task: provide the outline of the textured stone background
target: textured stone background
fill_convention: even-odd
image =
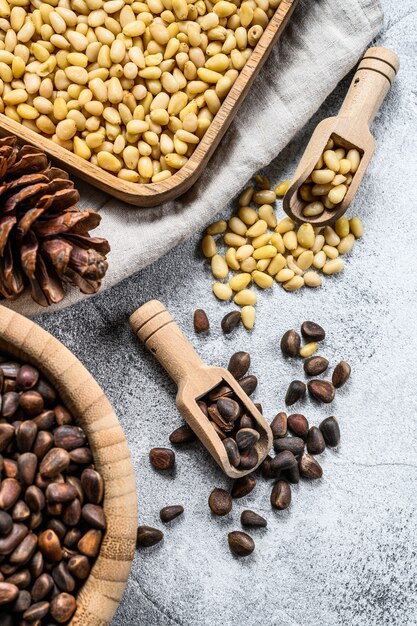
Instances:
[[[114,621],[114,626],[212,626],[216,624],[258,626],[416,626],[417,622],[416,451],[416,279],[415,152],[417,137],[417,16],[415,0],[383,0],[387,23],[378,43],[396,48],[402,63],[401,73],[374,125],[378,151],[349,215],[360,214],[366,234],[350,255],[343,275],[327,278],[322,289],[290,294],[277,287],[259,295],[256,327],[250,335],[242,328],[226,339],[219,330],[220,319],[233,306],[217,302],[210,293],[211,275],[198,250],[197,235],[155,264],[107,292],[70,309],[36,319],[81,359],[105,390],[125,429],[136,469],[140,523],[162,527],[157,514],[163,505],[182,503],[186,514],[165,527],[165,542],[136,556],[126,593]],[[321,351],[334,364],[343,357],[352,363],[353,376],[331,407],[323,408],[308,401],[298,408],[315,424],[330,413],[339,416],[343,444],[321,457],[325,477],[313,484],[301,483],[293,488],[293,503],[287,512],[271,511],[269,501],[270,486],[262,481],[248,497],[235,503],[232,513],[222,519],[212,518],[206,501],[213,486],[231,486],[198,443],[178,451],[175,475],[161,475],[150,468],[147,456],[150,446],[167,445],[169,433],[182,422],[174,406],[175,389],[161,368],[133,337],[126,319],[134,309],[149,298],[162,299],[207,363],[225,365],[234,350],[249,350],[260,384],[256,395],[269,419],[282,409],[286,387],[293,377],[302,377],[302,362],[285,363],[279,351],[279,338],[289,327],[298,327],[304,319],[318,320],[329,332]],[[308,125],[265,172],[275,182],[290,176],[316,122],[337,111],[350,79],[345,80]],[[250,507],[267,517],[268,529],[253,532],[257,549],[247,560],[233,558],[227,547],[227,532],[240,528],[240,510]],[[192,331],[192,313],[198,306],[207,310],[213,328],[208,337],[197,337]]]

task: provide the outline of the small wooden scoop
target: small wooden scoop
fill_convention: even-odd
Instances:
[[[354,197],[367,168],[375,148],[375,141],[370,132],[369,127],[389,90],[399,68],[399,59],[393,51],[382,47],[374,47],[367,50],[359,65],[345,99],[338,115],[324,120],[318,124],[312,136],[294,175],[292,183],[283,199],[283,208],[290,217],[300,223],[309,222],[316,226],[323,226],[333,222],[345,213]],[[324,150],[329,138],[334,138],[335,143],[346,149],[357,148],[361,154],[360,164],[342,202],[333,210],[325,209],[322,214],[312,217],[305,217],[302,212],[306,203],[300,198],[298,190],[311,173]]]
[[[246,408],[248,413],[255,419],[260,438],[256,445],[259,459],[258,466],[269,452],[272,444],[272,431],[261,414],[233,376],[224,368],[206,366],[181,331],[162,303],[156,300],[152,300],[143,305],[130,316],[130,324],[139,338],[154,355],[176,383],[178,387],[176,402],[179,410],[186,421],[225,473],[232,478],[237,478],[252,472],[255,468],[243,471],[237,469],[230,464],[226,451],[220,438],[196,402],[219,384],[226,383]]]

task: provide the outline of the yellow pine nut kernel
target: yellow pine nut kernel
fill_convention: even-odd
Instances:
[[[311,224],[305,223],[300,226],[297,232],[297,239],[299,244],[305,248],[312,248],[315,241],[315,237],[314,230]]]
[[[270,205],[266,204],[260,206],[258,210],[259,218],[267,223],[267,226],[273,230],[277,225],[277,219],[275,215],[273,207]]]
[[[300,198],[306,202],[311,202],[315,200],[315,197],[312,192],[312,188],[307,184],[304,184],[300,186],[299,190]]]
[[[350,160],[346,158],[342,158],[339,163],[339,174],[344,175],[348,174],[350,172],[351,168],[351,164]]]
[[[272,190],[262,190],[254,193],[253,197],[253,201],[257,204],[260,205],[267,204],[271,204],[275,202],[276,200],[276,195],[274,191]]]
[[[337,186],[346,182],[347,181],[347,177],[341,174],[337,174],[331,183],[332,186]]]
[[[327,245],[324,245],[322,250],[326,255],[328,258],[333,259],[337,258],[339,255],[338,249],[335,247],[325,244]]]
[[[322,269],[325,264],[327,260],[326,253],[322,250],[321,250],[315,254],[313,261],[313,266],[317,269]]]
[[[341,184],[336,186],[328,193],[328,197],[329,201],[336,205],[337,204],[338,204],[342,201],[345,196],[347,192],[347,187],[345,184]]]
[[[313,341],[308,343],[301,347],[299,351],[299,355],[303,358],[307,358],[311,356],[317,351],[318,347],[318,343]]]
[[[220,300],[224,301],[229,300],[232,296],[232,291],[229,285],[224,283],[219,282],[215,282],[212,286],[212,290],[215,296]]]
[[[274,246],[270,245],[266,245],[256,249],[255,250],[253,254],[253,258],[257,260],[264,259],[270,259],[277,255],[277,250]]]
[[[338,147],[340,148],[335,148],[334,152],[335,150],[336,155],[339,159],[339,160],[343,159],[346,155],[346,151],[344,148]]]
[[[97,153],[97,162],[100,167],[111,172],[119,172],[121,168],[121,164],[118,158],[114,155],[107,151],[101,151]]]
[[[211,259],[211,268],[213,276],[217,279],[221,279],[226,278],[229,272],[229,269],[227,264],[225,258],[218,254],[215,254]]]
[[[267,272],[272,276],[274,276],[286,266],[286,260],[284,256],[280,253],[278,253],[270,262],[267,268]]]
[[[214,239],[211,235],[207,235],[203,237],[202,242],[202,251],[204,256],[208,258],[210,258],[214,256],[217,252],[216,244]]]
[[[278,184],[275,188],[275,193],[277,197],[283,197],[286,193],[291,183],[291,181],[289,180],[285,180]]]
[[[283,269],[279,271],[275,277],[275,280],[282,283],[287,282],[292,279],[295,275],[294,271],[291,270],[287,268],[283,268]]]
[[[302,275],[303,271],[298,265],[295,261],[292,255],[288,255],[286,260],[288,269],[292,270],[296,275]]]
[[[263,289],[269,288],[272,286],[273,282],[273,277],[261,271],[255,270],[252,274],[253,281],[255,282],[257,286]]]
[[[344,266],[344,262],[340,257],[326,262],[322,269],[322,272],[327,275],[331,275],[337,273],[338,273],[343,270]]]
[[[270,241],[271,245],[272,245],[276,248],[279,253],[284,254],[285,252],[285,246],[282,235],[279,233],[275,233],[271,236]]]
[[[275,232],[280,234],[283,235],[288,232],[294,230],[295,224],[295,223],[291,218],[287,217],[283,219],[276,225]]]
[[[235,216],[228,220],[228,226],[231,231],[241,236],[245,236],[245,235],[247,231],[247,225],[241,220],[237,217]]]
[[[295,291],[303,287],[304,285],[304,279],[302,276],[296,275],[288,281],[283,284],[284,289],[288,291]]]
[[[262,219],[259,219],[258,221],[253,224],[250,228],[246,230],[246,236],[248,237],[255,238],[265,233],[268,227],[268,225],[266,221]]]
[[[296,249],[292,251],[292,255],[296,260],[303,252],[307,251],[305,250],[307,249],[301,246],[297,246],[297,248]]]
[[[363,226],[361,220],[357,217],[353,217],[349,222],[350,230],[356,239],[361,238],[363,235]]]
[[[224,220],[218,220],[207,227],[206,232],[209,235],[214,235],[221,234],[225,233],[225,232],[227,228],[227,222]]]
[[[246,288],[250,283],[252,279],[251,274],[247,273],[241,273],[237,274],[230,279],[229,284],[232,290],[237,292],[242,290]]]
[[[236,257],[236,249],[232,247],[226,251],[225,258],[226,262],[230,269],[234,270],[236,271],[240,269],[240,265],[239,262]]]
[[[335,222],[334,229],[337,234],[340,238],[342,238],[348,235],[350,231],[349,221],[346,216],[343,216],[340,218]]]
[[[327,169],[324,169],[320,170],[314,170],[311,174],[311,178],[314,183],[323,185],[329,183],[333,180],[335,176],[335,172],[333,170]]]
[[[254,248],[251,244],[247,244],[237,249],[236,254],[236,259],[241,262],[253,255],[254,250]]]
[[[303,210],[303,215],[307,217],[312,217],[320,215],[324,210],[324,206],[322,202],[318,201],[314,201],[306,205]]]
[[[263,272],[266,270],[269,265],[271,261],[271,259],[261,259],[256,262],[256,270]]]
[[[352,149],[347,152],[346,158],[350,161],[351,165],[350,171],[352,174],[356,172],[359,166],[361,158],[360,155],[359,151],[355,149]]]
[[[264,234],[254,238],[251,242],[252,246],[256,249],[262,247],[270,243],[271,236],[269,232],[268,232]]]
[[[252,199],[254,192],[254,187],[250,186],[243,191],[239,197],[238,203],[241,208],[243,206],[247,208]]]
[[[339,172],[340,167],[340,163],[338,158],[336,154],[333,150],[325,150],[323,154],[323,159],[324,163],[327,167],[329,169],[336,173]]]
[[[257,261],[252,257],[250,257],[241,262],[240,267],[241,271],[245,272],[250,273],[255,270],[257,266]]]
[[[290,251],[294,250],[296,249],[298,244],[297,237],[296,233],[293,231],[289,231],[283,234],[283,241],[286,249]]]
[[[349,234],[342,238],[340,242],[337,247],[339,254],[347,254],[352,248],[355,242],[355,238],[353,234],[349,232]]]
[[[258,220],[258,216],[255,210],[248,206],[241,206],[238,212],[238,216],[247,226],[251,226]]]
[[[324,229],[323,233],[326,243],[327,244],[331,246],[337,246],[340,242],[340,238],[335,231],[331,226],[326,226]]]
[[[323,235],[319,234],[317,235],[316,235],[314,243],[312,247],[312,250],[314,254],[318,253],[322,249],[324,244],[325,244],[325,239]]]
[[[244,289],[238,292],[237,292],[234,298],[234,302],[239,305],[242,306],[252,305],[256,303],[256,294],[253,290],[249,289]]]
[[[303,276],[305,285],[309,287],[317,287],[322,285],[322,278],[317,272],[310,270],[312,271],[309,271],[305,272]]]
[[[255,322],[256,312],[254,307],[250,305],[246,305],[242,307],[241,314],[242,323],[247,330],[251,330],[253,327]]]
[[[229,233],[225,233],[224,238],[224,243],[228,246],[239,248],[247,243],[247,239],[246,238],[236,234],[228,232]]]
[[[297,265],[304,271],[310,268],[313,262],[314,257],[314,253],[310,250],[307,250],[301,254],[298,258],[297,261]]]

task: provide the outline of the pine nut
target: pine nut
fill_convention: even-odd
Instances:
[[[315,254],[313,261],[313,266],[317,269],[322,269],[325,264],[327,260],[326,253],[322,250]]]
[[[253,255],[254,249],[254,248],[251,244],[247,244],[242,246],[236,251],[236,259],[239,261],[243,261]]]
[[[251,330],[253,327],[255,322],[256,312],[254,307],[250,305],[246,305],[242,307],[241,314],[242,323],[247,330]]]
[[[234,233],[226,233],[224,236],[224,242],[226,245],[238,248],[246,244],[247,243],[247,239],[246,238],[241,236]]]
[[[304,271],[311,267],[314,258],[314,254],[311,250],[307,250],[301,254],[298,258],[297,261],[297,265]]]
[[[286,193],[291,183],[291,181],[289,180],[285,180],[278,184],[274,190],[277,197],[283,197]]]
[[[203,238],[202,243],[202,251],[205,257],[210,258],[216,255],[217,250],[216,248],[216,244],[214,239],[211,235],[207,235]]]
[[[284,268],[286,264],[286,260],[284,256],[280,253],[278,253],[270,262],[267,269],[268,274],[272,276],[276,276],[280,270],[281,271]]]
[[[238,212],[238,216],[247,226],[251,226],[257,221],[258,217],[258,216],[255,210],[247,206],[241,206]]]
[[[326,243],[331,246],[337,246],[340,242],[340,238],[335,231],[331,226],[326,226],[324,229],[323,233]]]
[[[275,277],[275,280],[282,283],[287,282],[292,279],[295,275],[294,271],[291,270],[287,268],[283,268],[283,269],[279,271]]]
[[[217,282],[212,285],[212,290],[216,297],[220,300],[229,300],[232,296],[232,291],[229,285],[224,283]]]
[[[222,220],[220,220],[213,223],[208,227],[207,226],[206,233],[209,235],[215,235],[225,233],[226,229],[227,229],[227,225],[226,221]]]
[[[247,235],[247,227],[245,223],[237,217],[235,216],[229,220],[228,225],[229,229],[233,232],[241,236],[245,236],[246,233]]]
[[[306,358],[311,356],[317,351],[318,347],[318,343],[316,342],[309,342],[300,348],[299,353],[302,358]]]
[[[356,239],[361,238],[363,235],[363,227],[360,218],[356,217],[353,217],[349,222],[350,229],[351,233],[355,236]]]
[[[352,248],[355,242],[355,238],[353,234],[351,233],[341,239],[340,243],[337,247],[338,252],[341,254],[347,254]]]
[[[229,272],[229,268],[223,256],[216,254],[211,258],[211,267],[213,276],[217,279],[221,279],[226,278]]]
[[[332,259],[336,259],[339,255],[339,253],[337,248],[329,245],[324,245],[322,250],[326,255],[328,258]]]
[[[240,269],[240,265],[238,260],[237,257],[237,252],[235,248],[231,247],[226,251],[225,258],[226,262],[230,269],[236,271]]]
[[[292,251],[296,249],[298,244],[297,237],[296,233],[294,231],[290,231],[283,234],[283,241],[285,246],[287,250]]]
[[[272,286],[273,282],[273,277],[261,271],[255,270],[252,275],[253,280],[257,285],[259,287],[263,289],[269,288]]]
[[[304,279],[302,276],[296,275],[288,281],[283,284],[284,289],[287,291],[294,291],[299,289],[304,286]]]
[[[337,234],[340,238],[346,237],[349,233],[350,231],[349,222],[346,216],[342,216],[342,217],[338,219],[335,223],[335,230]]]
[[[277,220],[274,211],[273,206],[266,204],[265,205],[261,205],[258,211],[259,216],[260,220],[264,220],[269,228],[274,229],[277,225]]]
[[[275,202],[276,200],[276,195],[274,191],[270,190],[262,190],[254,193],[253,197],[253,201],[257,204],[260,205],[267,204],[271,204]]]
[[[247,287],[250,283],[252,279],[251,274],[245,273],[237,274],[230,279],[229,284],[232,290],[237,292],[241,291]]]
[[[241,306],[252,305],[256,303],[256,296],[255,292],[249,289],[244,289],[238,292],[237,292],[234,298],[235,303]]]
[[[311,287],[317,287],[322,285],[322,279],[317,272],[313,271],[308,271],[303,275],[304,281],[306,286]]]
[[[295,223],[291,218],[287,217],[280,221],[274,231],[282,235],[286,233],[287,232],[294,230],[295,224]]]
[[[242,271],[250,273],[255,270],[257,266],[257,262],[256,261],[253,257],[250,257],[241,262],[240,267]]]
[[[254,249],[260,248],[268,244],[269,244],[271,237],[269,233],[264,234],[254,238],[251,242]]]
[[[275,247],[271,245],[266,245],[256,249],[255,250],[253,254],[253,258],[257,260],[261,259],[272,258],[277,255],[277,251]]]
[[[326,262],[322,269],[323,273],[327,275],[332,275],[330,274],[338,273],[343,270],[344,266],[344,261],[340,258],[336,258]]]
[[[321,250],[322,249],[325,242],[325,239],[323,235],[320,234],[316,236],[315,241],[312,248],[313,253],[315,254]]]
[[[315,237],[313,228],[311,224],[307,223],[306,224],[302,224],[299,228],[297,232],[297,239],[300,245],[306,248],[312,248],[315,241]]]

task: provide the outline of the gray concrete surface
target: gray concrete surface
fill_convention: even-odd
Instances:
[[[417,545],[416,378],[415,357],[417,345],[415,243],[417,239],[417,221],[414,215],[416,177],[415,152],[417,137],[417,13],[414,0],[383,0],[387,22],[378,43],[393,47],[400,55],[403,69],[373,127],[378,150],[350,214],[362,216],[366,234],[351,253],[344,274],[326,279],[322,289],[289,294],[277,287],[259,295],[256,327],[250,335],[242,328],[226,339],[218,328],[222,315],[233,306],[216,302],[210,291],[210,273],[198,250],[198,234],[162,259],[104,294],[55,314],[37,318],[37,322],[54,334],[82,360],[105,390],[125,429],[136,471],[140,523],[162,527],[157,514],[163,505],[184,504],[186,514],[165,527],[165,541],[154,548],[137,553],[127,589],[114,621],[114,626],[236,626],[415,626],[417,622]],[[301,362],[285,363],[279,349],[279,338],[286,329],[299,327],[304,318],[316,320],[328,330],[327,340],[320,351],[334,364],[342,357],[352,363],[352,378],[331,406],[321,407],[309,401],[300,406],[313,425],[332,413],[340,419],[343,440],[338,449],[322,454],[323,478],[313,484],[303,482],[293,488],[293,503],[287,512],[272,511],[269,502],[270,485],[261,480],[254,492],[236,504],[227,518],[213,519],[206,503],[211,488],[231,486],[199,443],[178,451],[175,475],[163,475],[151,469],[147,457],[150,447],[168,444],[168,434],[182,422],[174,406],[175,387],[152,357],[134,339],[127,322],[130,313],[148,298],[162,299],[207,363],[224,365],[235,350],[248,350],[252,356],[252,372],[260,377],[256,400],[261,402],[269,419],[282,409],[286,387],[293,377],[302,377]],[[306,127],[264,172],[275,182],[290,176],[316,122],[337,110],[350,79],[345,80]],[[233,558],[227,547],[227,532],[240,528],[239,516],[243,508],[252,508],[267,517],[268,529],[253,532],[257,550],[246,560]],[[212,328],[208,337],[196,336],[192,329],[192,313],[198,306],[207,310]]]

